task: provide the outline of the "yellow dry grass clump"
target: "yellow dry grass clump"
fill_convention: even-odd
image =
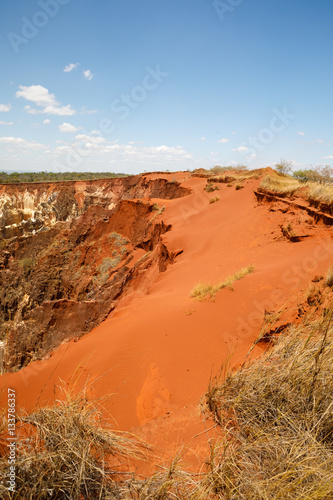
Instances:
[[[310,182],[305,185],[308,187],[307,195],[309,199],[309,200],[313,200],[323,202],[329,204],[333,203],[333,188],[332,184],[321,184],[314,182]]]
[[[269,353],[250,365],[229,376],[222,382],[216,380],[210,386],[207,396],[207,403],[216,421],[223,429],[224,437],[215,450],[210,464],[211,472],[204,481],[210,481],[217,498],[226,499],[303,499],[312,500],[333,498],[333,333],[332,321],[333,308],[325,308],[322,318],[310,323],[307,319],[297,328],[292,326],[289,331],[278,339]]]
[[[216,293],[220,290],[228,287],[232,289],[232,286],[234,282],[239,280],[246,276],[254,271],[254,266],[250,265],[232,275],[222,282],[218,284],[214,285],[210,283],[201,282],[194,287],[191,293],[191,297],[195,298],[201,301],[207,298],[214,298]]]
[[[291,195],[295,193],[299,189],[304,186],[298,180],[294,179],[288,175],[283,176],[276,174],[269,174],[264,177],[261,182],[259,186],[261,188],[276,192],[276,193],[286,195]]]

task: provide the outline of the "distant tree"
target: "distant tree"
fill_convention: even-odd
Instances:
[[[333,183],[333,168],[327,164],[322,166],[318,166],[311,169],[305,169],[296,171],[293,173],[293,177],[301,182],[316,182],[322,184],[329,184]]]
[[[292,162],[289,162],[284,159],[281,159],[279,163],[276,163],[275,168],[279,174],[284,175],[288,175],[291,170],[292,166]]]

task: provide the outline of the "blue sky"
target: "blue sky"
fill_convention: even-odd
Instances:
[[[243,164],[251,168],[273,165],[282,158],[293,161],[295,169],[323,164],[333,164],[333,101],[332,97],[333,63],[332,0],[134,0],[37,0],[15,0],[0,3],[0,54],[2,70],[0,85],[0,171],[111,171],[132,173],[154,170],[182,170],[219,165]]]

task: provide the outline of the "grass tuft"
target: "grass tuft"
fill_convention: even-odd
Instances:
[[[266,175],[262,180],[259,186],[261,188],[276,192],[277,194],[286,195],[292,195],[299,189],[304,186],[298,181],[287,175],[282,176],[280,175],[275,175]]]
[[[53,407],[39,409],[34,413],[19,418],[19,424],[30,430],[30,434],[17,450],[15,469],[16,478],[15,499],[33,500],[37,499],[66,499],[76,500],[98,498],[119,498],[120,489],[118,483],[121,472],[127,465],[129,459],[145,459],[148,449],[143,443],[126,433],[110,431],[101,426],[101,413],[96,405],[88,401],[82,394],[74,398],[68,397],[66,401],[57,401]],[[9,465],[6,457],[0,457],[0,470],[3,478],[8,472]],[[14,498],[6,496],[6,488],[0,484],[0,498]]]
[[[325,285],[331,288],[333,287],[333,266],[332,266],[328,269],[325,281]]]
[[[214,285],[210,283],[201,282],[195,286],[191,292],[190,296],[198,300],[202,301],[208,298],[214,298],[217,292],[224,288],[229,287],[231,290],[234,282],[239,280],[243,278],[254,271],[254,266],[250,265],[232,275],[222,282],[218,284]]]
[[[279,338],[269,353],[242,369],[227,376],[224,382],[217,381],[210,386],[207,396],[207,403],[217,423],[222,426],[224,436],[211,457],[210,464],[211,473],[206,478],[218,498],[285,499],[305,499],[312,500],[333,498],[333,330],[331,322],[333,311],[331,304],[319,321],[305,322],[299,327],[292,327],[287,334]]]
[[[308,190],[307,195],[309,199],[310,200],[317,201],[329,204],[333,203],[333,186],[331,185],[321,184],[313,182],[310,182],[306,184],[308,186]]]

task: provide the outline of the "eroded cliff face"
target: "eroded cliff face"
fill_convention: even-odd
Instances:
[[[189,192],[176,182],[169,182],[165,179],[148,180],[143,176],[134,176],[132,177],[101,180],[49,183],[36,183],[0,185],[0,238],[7,238],[35,233],[47,227],[52,227],[57,221],[66,221],[83,214],[90,205],[98,205],[112,210],[120,200],[145,197],[170,199],[184,196]]]
[[[67,339],[81,336],[103,321],[115,307],[119,299],[138,286],[147,286],[174,258],[163,243],[162,236],[172,228],[164,224],[157,206],[150,202],[149,198],[170,199],[187,195],[189,191],[176,183],[162,179],[148,180],[143,176],[95,181],[0,186],[0,337],[5,347],[5,370],[17,370],[26,365],[32,360],[42,358]]]

